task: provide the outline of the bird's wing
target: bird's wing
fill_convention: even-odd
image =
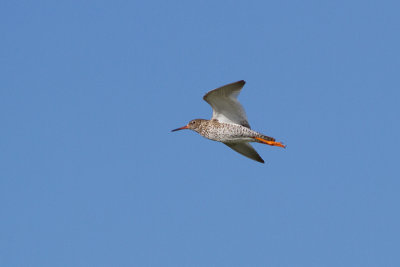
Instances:
[[[250,128],[244,109],[237,99],[238,95],[245,84],[245,81],[242,80],[240,81],[225,85],[219,88],[213,90],[207,93],[203,98],[206,102],[210,104],[213,110],[212,119],[216,119],[220,122],[238,124]]]
[[[249,158],[259,162],[264,163],[264,161],[253,147],[248,143],[223,143],[225,144],[232,149],[241,154]]]

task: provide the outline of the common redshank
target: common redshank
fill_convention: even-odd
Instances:
[[[251,129],[244,109],[237,99],[238,96],[245,83],[244,79],[243,80],[228,84],[213,90],[204,95],[203,99],[212,106],[213,112],[211,120],[199,119],[192,120],[185,126],[172,130],[172,132],[185,129],[189,129],[198,133],[208,139],[221,142],[237,152],[249,158],[259,162],[264,163],[264,161],[253,147],[248,143],[255,142],[284,148],[287,147],[280,142],[276,142],[274,138],[262,134]]]

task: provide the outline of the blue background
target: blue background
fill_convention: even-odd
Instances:
[[[9,1],[0,3],[0,74],[1,78],[0,99],[0,266],[400,266],[399,164],[400,26],[399,1]],[[201,98],[208,90],[242,79],[247,82],[239,98],[245,108],[253,129],[272,136],[288,145],[287,149],[254,144],[267,164],[261,164],[243,157],[221,144],[207,140],[190,131],[169,132],[195,118],[211,118],[211,108]]]

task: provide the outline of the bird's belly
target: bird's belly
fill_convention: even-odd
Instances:
[[[211,140],[222,142],[234,142],[232,143],[239,142],[250,142],[255,140],[247,134],[241,132],[233,131],[209,131],[203,136]]]

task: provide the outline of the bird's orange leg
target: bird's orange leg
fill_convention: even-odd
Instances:
[[[286,145],[283,145],[281,142],[269,141],[262,138],[257,137],[253,137],[261,143],[267,144],[272,146],[276,146],[284,148],[286,148]]]

